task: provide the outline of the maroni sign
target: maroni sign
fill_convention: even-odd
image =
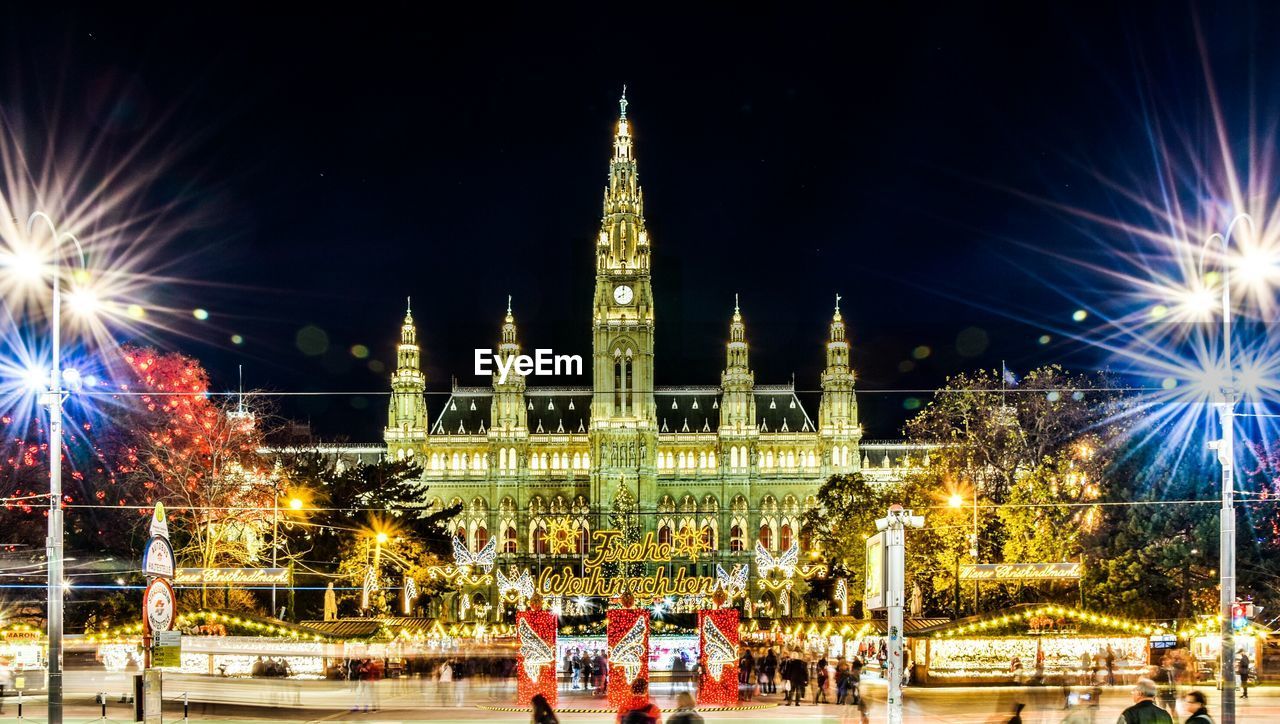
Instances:
[[[1006,581],[1029,580],[1072,580],[1081,578],[1081,564],[1077,562],[1063,562],[1061,563],[1022,563],[1000,564],[964,564],[960,566],[960,580],[965,581]]]

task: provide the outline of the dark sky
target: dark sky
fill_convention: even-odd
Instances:
[[[757,380],[816,388],[833,296],[838,290],[852,331],[867,435],[896,437],[911,393],[874,392],[935,386],[953,372],[1006,360],[1017,371],[1052,360],[1087,366],[1097,361],[1068,344],[1037,342],[1047,324],[1068,325],[1078,289],[1051,254],[1086,255],[1097,251],[1087,229],[1012,190],[1109,211],[1092,173],[1142,177],[1151,109],[1196,130],[1205,116],[1204,81],[1194,27],[1197,13],[1227,100],[1276,76],[1247,28],[1274,26],[1252,5],[1157,3],[875,4],[841,13],[700,3],[644,15],[635,4],[531,5],[515,10],[420,3],[314,4],[276,12],[259,5],[39,7],[33,2],[6,9],[4,112],[127,145],[150,133],[158,146],[185,140],[184,152],[161,151],[151,161],[166,163],[157,195],[180,192],[203,221],[171,241],[174,270],[192,281],[167,290],[212,316],[175,322],[188,336],[160,340],[202,358],[221,387],[232,388],[241,362],[248,387],[285,391],[365,391],[372,395],[293,398],[282,407],[332,437],[375,438],[384,418],[388,380],[349,350],[367,344],[374,360],[390,364],[405,295],[413,295],[431,391],[448,390],[451,374],[470,385],[472,349],[493,344],[508,293],[512,293],[524,343],[590,357],[591,256],[620,88],[626,82],[654,257],[659,384],[716,384],[735,291],[741,294]],[[329,351],[308,357],[294,341],[307,324],[325,330]],[[987,342],[960,353],[957,335],[980,327]],[[932,354],[913,362],[919,344]]]

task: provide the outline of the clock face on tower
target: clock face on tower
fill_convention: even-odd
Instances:
[[[624,285],[620,285],[614,288],[613,296],[616,303],[622,305],[627,305],[633,300],[633,291],[630,286]]]

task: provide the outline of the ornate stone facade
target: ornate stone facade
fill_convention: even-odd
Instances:
[[[388,456],[419,460],[434,505],[463,504],[454,527],[474,552],[497,536],[498,566],[570,565],[585,549],[589,530],[609,527],[609,513],[620,488],[626,487],[638,501],[637,519],[663,541],[688,528],[702,532],[713,551],[688,564],[700,575],[714,575],[715,565],[749,564],[757,540],[776,553],[800,541],[800,516],[827,477],[867,467],[876,479],[898,472],[907,449],[891,445],[867,458],[863,455],[847,329],[836,298],[825,347],[826,363],[814,421],[793,384],[757,385],[750,364],[746,324],[736,301],[729,324],[725,366],[718,386],[655,386],[655,300],[651,286],[650,243],[624,96],[615,132],[600,231],[595,245],[596,283],[592,306],[593,344],[590,387],[531,387],[515,372],[487,387],[455,387],[441,409],[428,411],[414,319],[405,313],[385,437]],[[522,352],[515,317],[509,304],[500,330],[498,352],[503,358]],[[568,524],[580,535],[569,555],[553,551],[548,532]]]

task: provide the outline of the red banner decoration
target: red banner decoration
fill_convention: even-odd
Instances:
[[[730,706],[736,703],[739,697],[738,679],[739,613],[736,609],[705,609],[698,612],[700,684],[697,694],[698,704],[704,706]]]
[[[557,706],[556,646],[557,642],[558,616],[547,611],[528,610],[517,612],[516,623],[519,650],[517,654],[517,679],[516,704],[522,706],[529,706],[534,695],[541,693],[552,707]]]
[[[617,709],[630,699],[632,683],[639,678],[649,679],[649,649],[650,613],[647,608],[631,609],[613,609],[608,612],[608,625],[607,632],[609,675],[608,680],[608,695],[610,707]]]

